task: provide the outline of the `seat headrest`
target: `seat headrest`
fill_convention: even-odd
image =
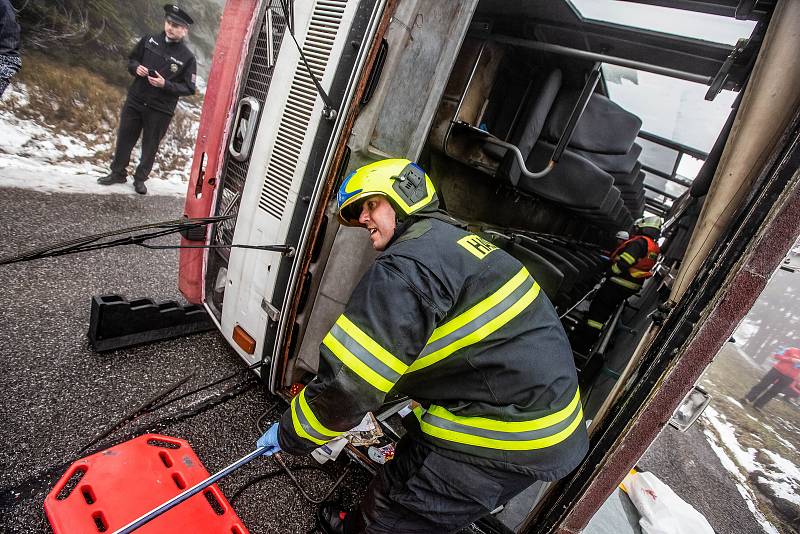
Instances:
[[[593,93],[583,113],[577,124],[568,146],[582,150],[606,154],[624,155],[630,151],[641,128],[642,122],[637,116],[627,111],[603,95]],[[579,91],[561,91],[553,105],[542,133],[543,137],[555,144],[566,127],[571,113],[579,97]]]

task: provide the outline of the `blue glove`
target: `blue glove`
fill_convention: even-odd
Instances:
[[[257,447],[268,447],[263,454],[265,456],[270,456],[281,451],[278,438],[279,425],[276,421],[257,441]]]

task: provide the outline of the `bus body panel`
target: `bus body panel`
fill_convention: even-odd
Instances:
[[[262,112],[234,233],[234,242],[255,245],[281,244],[285,242],[298,194],[299,182],[308,163],[310,147],[322,117],[323,105],[294,44],[286,41],[281,47],[274,71],[265,108]],[[254,355],[247,354],[234,344],[241,357],[250,364],[260,359],[269,315],[277,311],[270,308],[280,257],[278,253],[233,248],[228,266],[228,284],[225,291],[221,325],[222,333],[230,341],[234,327],[240,326],[257,341]],[[358,2],[339,1],[320,4],[298,1],[294,6],[296,39],[305,51],[310,65],[324,87],[329,87],[348,34]],[[337,9],[329,11],[328,4],[336,4]],[[284,40],[291,40],[291,35],[284,35]]]
[[[239,86],[242,69],[255,22],[255,15],[258,11],[259,0],[241,0],[236,2],[227,2],[221,21],[200,120],[184,211],[185,216],[191,218],[207,217],[212,213],[217,180],[224,162],[229,130],[229,118]],[[179,290],[190,303],[200,304],[203,299],[205,253],[203,249],[188,249],[180,249],[179,272]],[[180,245],[198,245],[197,241],[190,241],[182,237]]]

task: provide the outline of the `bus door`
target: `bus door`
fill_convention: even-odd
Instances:
[[[211,241],[212,245],[245,244],[255,246],[285,243],[298,199],[299,182],[310,158],[320,156],[310,154],[314,134],[322,122],[324,105],[309,74],[309,68],[324,87],[329,86],[347,40],[358,2],[344,0],[293,1],[291,13],[284,12],[284,2],[270,0],[264,7],[263,23],[246,69],[243,94],[239,102],[216,208],[217,214],[236,214],[235,218],[215,228]],[[205,303],[226,338],[245,361],[251,364],[261,359],[268,320],[279,318],[279,309],[271,302],[282,255],[276,252],[239,248],[211,250],[207,264]],[[294,35],[305,56],[303,60],[289,33],[289,28],[294,29]]]

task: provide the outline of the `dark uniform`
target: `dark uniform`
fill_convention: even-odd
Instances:
[[[112,177],[124,182],[132,150],[141,134],[142,138],[142,156],[134,175],[134,181],[141,182],[146,181],[154,163],[159,144],[166,132],[180,96],[188,96],[196,93],[196,61],[194,56],[183,42],[169,42],[163,32],[159,35],[146,35],[137,44],[129,56],[128,70],[135,78],[129,88],[126,102],[122,110],[115,154],[111,167]],[[165,87],[159,88],[150,85],[146,77],[137,76],[136,70],[139,65],[158,72],[166,79]]]
[[[390,243],[356,287],[345,310],[322,342],[319,374],[293,401],[280,422],[279,445],[289,453],[304,454],[355,426],[368,411],[378,410],[388,393],[408,395],[422,405],[406,418],[408,434],[397,446],[397,454],[373,481],[359,513],[347,514],[346,531],[391,532],[446,532],[480,518],[538,480],[555,480],[571,472],[587,454],[588,442],[571,351],[557,314],[537,283],[518,261],[489,242],[441,220],[416,214],[398,227]]]

